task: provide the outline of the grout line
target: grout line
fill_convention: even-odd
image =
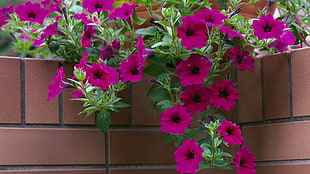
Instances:
[[[292,76],[291,61],[291,52],[289,51],[287,52],[288,62],[288,90],[289,102],[289,106],[290,118],[293,119],[293,97],[292,82]]]
[[[121,164],[113,164],[109,166],[111,167],[109,168],[114,169],[123,169],[127,168],[142,169],[153,169],[168,168],[175,169],[176,165],[174,164],[129,164],[125,165]]]
[[[265,110],[264,99],[265,101],[264,92],[264,58],[261,58],[261,100],[262,98],[261,102],[262,100],[261,106],[262,104],[262,120],[264,121],[266,120],[265,115]]]
[[[240,125],[244,127],[251,126],[270,125],[269,124],[287,123],[294,122],[306,121],[310,121],[310,116],[301,116],[299,117],[287,118],[283,118],[271,120],[260,121],[256,122],[240,123]]]
[[[58,97],[58,104],[59,108],[58,106],[59,112],[59,125],[62,129],[64,126],[64,93],[62,92]],[[61,63],[58,63],[58,67],[59,69],[62,65]]]
[[[132,114],[132,109],[133,111],[132,107],[133,109],[132,104],[133,102],[132,101],[133,97],[132,99],[133,85],[134,84],[131,84],[128,89],[128,96],[127,96],[129,100],[128,103],[130,105],[128,109],[128,126],[132,126],[133,122],[131,121],[133,121]]]
[[[110,159],[109,144],[109,130],[108,128],[107,133],[106,131],[104,138],[105,136],[105,160],[106,170],[106,174],[110,174]]]
[[[21,79],[20,83],[21,89],[20,87],[21,101],[21,126],[25,126],[26,124],[26,101],[25,96],[26,98],[25,91],[25,60],[24,58],[20,58],[20,81]]]
[[[260,161],[256,162],[256,164],[261,166],[262,165],[276,165],[291,164],[310,164],[310,159],[297,159],[293,160],[285,160],[269,161]]]
[[[79,165],[1,165],[0,167],[0,171],[20,170],[28,171],[35,170],[64,170],[77,169],[81,170],[100,169],[105,169],[105,165],[83,165],[77,164]]]

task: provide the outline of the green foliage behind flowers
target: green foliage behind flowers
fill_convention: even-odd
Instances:
[[[73,100],[83,101],[85,108],[79,114],[85,113],[87,117],[96,113],[97,126],[105,133],[110,126],[112,114],[129,105],[122,101],[119,92],[129,88],[131,84],[141,81],[146,74],[152,77],[152,85],[147,95],[152,99],[153,108],[151,112],[160,112],[161,121],[160,128],[166,135],[164,141],[166,143],[173,141],[177,148],[174,155],[177,164],[175,169],[180,173],[194,173],[200,169],[209,166],[226,169],[236,166],[237,173],[255,173],[255,158],[248,147],[242,146],[241,150],[235,155],[224,152],[223,147],[242,145],[244,140],[239,126],[232,122],[227,120],[222,111],[230,111],[234,109],[239,99],[239,92],[236,84],[231,77],[231,70],[234,66],[240,71],[254,71],[255,57],[258,53],[252,50],[264,50],[270,53],[281,52],[297,47],[295,44],[304,42],[307,32],[304,26],[298,26],[307,22],[307,18],[302,19],[304,23],[288,24],[286,18],[281,16],[278,20],[266,11],[273,4],[270,0],[264,9],[258,12],[258,17],[254,20],[242,15],[242,7],[256,3],[255,1],[244,2],[240,0],[220,1],[221,10],[211,8],[212,2],[207,0],[148,0],[124,1],[104,0],[45,0],[38,3],[27,2],[15,8],[11,6],[0,10],[0,25],[2,30],[15,37],[15,49],[23,55],[61,59],[67,62],[75,62],[74,76],[66,80],[62,67],[58,69],[53,81],[48,87],[50,91],[47,100],[53,99],[62,93],[64,88],[74,88]],[[146,9],[146,15],[142,16],[138,8]]]

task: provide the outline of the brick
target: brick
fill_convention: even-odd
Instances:
[[[173,155],[175,148],[173,144],[171,143],[165,145],[163,142],[164,138],[164,133],[157,129],[130,129],[132,130],[124,129],[109,129],[109,143],[110,160],[111,164],[155,164],[174,163],[175,161]]]
[[[0,84],[0,97],[1,101],[3,101],[0,106],[1,113],[0,114],[0,123],[21,123],[21,91],[20,68],[20,59],[18,58],[6,57],[0,57],[0,78],[2,82]]]
[[[295,173],[302,174],[309,174],[310,168],[310,164],[279,164],[277,165],[261,165],[263,166],[258,165],[256,169],[257,170],[257,174],[297,174]]]
[[[304,142],[309,142],[310,138],[308,133],[310,130],[310,121],[297,121],[299,122],[294,122],[264,125],[243,127],[243,136],[245,140],[245,145],[248,145],[251,149],[251,150],[255,155],[258,161],[282,160],[303,159],[310,159],[310,147]]]
[[[25,61],[25,96],[26,118],[26,123],[37,124],[59,124],[59,105],[58,98],[52,99],[50,101],[46,101],[47,96],[49,91],[47,86],[53,81],[53,77],[56,75],[56,71],[58,67],[58,63],[57,61],[37,59],[31,59],[27,58]]]
[[[132,103],[131,107],[132,111],[132,125],[145,125],[158,126],[160,122],[160,115],[158,111],[154,116],[151,112],[148,111],[153,108],[151,104],[151,99],[147,96],[146,96],[152,84],[150,81],[152,77],[145,75],[142,81],[136,83],[132,85],[132,97],[131,99]]]
[[[0,171],[0,174],[86,174],[84,173],[91,174],[104,174],[106,173],[104,169],[69,169],[50,169],[46,170],[23,170],[25,171],[20,170],[4,171]]]
[[[288,61],[287,54],[283,53],[284,54],[276,54],[265,56],[263,59],[263,92],[264,98],[263,98],[265,113],[265,119],[272,119],[285,118],[290,116],[289,104],[288,73]]]
[[[43,128],[0,128],[0,139],[6,140],[0,142],[1,149],[0,163],[2,165],[55,165],[78,164],[105,164],[105,147],[104,134],[100,133],[99,130],[93,129],[73,129]]]
[[[121,108],[118,110],[121,112],[111,114],[111,125],[129,125],[130,120],[131,108],[130,108],[131,106],[123,108]],[[130,97],[131,89],[125,89],[119,93],[119,97],[123,99],[121,101],[130,105],[131,105]]]
[[[310,115],[310,87],[309,89],[310,83],[310,76],[309,78],[310,68],[309,70],[310,63],[308,60],[309,58],[310,50],[309,48],[303,48],[305,49],[301,49],[293,50],[291,53],[291,64],[292,78],[292,82],[293,112],[293,116],[306,116]]]
[[[240,93],[239,95],[240,99],[238,103],[239,121],[240,122],[249,122],[262,121],[262,94],[261,85],[262,87],[261,80],[261,59],[257,58],[254,65],[255,67],[254,72],[248,71],[249,70],[240,72],[238,72],[238,88]]]
[[[176,174],[176,172],[175,168],[149,168],[145,169],[145,168],[124,168],[120,169],[110,169],[110,174],[157,174],[161,173],[166,174]]]
[[[84,109],[83,106],[83,102],[79,101],[75,101],[71,100],[73,93],[73,89],[64,89],[63,92],[63,114],[64,124],[74,125],[94,125],[95,123],[95,115],[93,115],[86,119],[84,118],[85,114],[78,115],[78,113],[82,111]],[[73,75],[74,64],[64,64],[64,74],[65,72],[67,78],[71,78]]]

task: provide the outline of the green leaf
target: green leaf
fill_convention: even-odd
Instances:
[[[174,103],[170,100],[163,100],[159,102],[158,101],[157,105],[161,106],[162,109],[172,108],[174,105]]]
[[[117,102],[116,102],[114,106],[117,108],[123,108],[131,106],[130,105],[126,103],[119,101]]]
[[[156,77],[161,74],[165,72],[165,68],[164,68],[160,66],[155,64],[150,64],[152,65],[147,66],[143,71],[147,74],[151,76]]]
[[[88,112],[93,111],[97,111],[97,108],[95,106],[91,106],[84,109],[84,110],[78,113],[78,115]]]
[[[141,25],[146,22],[147,19],[145,19],[141,18],[137,15],[136,10],[132,16],[134,21],[137,25]]]
[[[159,30],[157,27],[153,26],[150,27],[137,29],[136,32],[136,34],[142,35],[146,35],[155,36],[158,34]]]
[[[152,86],[149,90],[147,94],[147,96],[151,98],[152,100],[157,101],[168,100],[170,99],[169,95],[167,91],[161,88],[157,85],[152,85]]]
[[[109,127],[111,122],[111,120],[110,113],[106,112],[99,112],[96,118],[97,127],[99,128],[101,132],[105,133]]]

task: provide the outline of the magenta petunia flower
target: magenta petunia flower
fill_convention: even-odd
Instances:
[[[204,22],[200,19],[196,17],[192,16],[184,16],[182,19],[183,24],[177,27],[177,36],[181,39],[181,43],[187,50],[191,50],[195,48],[201,48],[205,46],[207,42],[208,38],[207,33],[208,31]]]
[[[177,147],[177,149],[174,153],[174,157],[176,161],[177,165],[176,168],[177,172],[182,173],[189,173],[193,174],[198,170],[200,166],[200,162],[202,161],[202,153],[205,151],[198,145],[197,145],[195,141],[190,139],[189,140],[185,140],[182,145]]]
[[[40,39],[35,39],[33,40],[34,42],[30,45],[33,46],[43,47],[44,44],[44,40]]]
[[[137,35],[139,36],[137,37],[138,41],[136,45],[137,51],[138,51],[137,55],[138,53],[139,65],[140,63],[139,67],[140,66],[139,68],[142,68],[144,64],[144,62],[146,59],[147,55],[146,54],[146,50],[145,52],[146,47],[145,47],[143,39],[141,35]]]
[[[113,58],[115,54],[119,51],[120,47],[120,41],[116,40],[113,40],[111,44],[109,45],[105,45],[107,46],[103,49],[100,49],[101,53],[102,54],[98,57],[104,60],[108,59],[109,58]]]
[[[48,86],[49,91],[48,96],[46,100],[48,101],[53,98],[54,98],[62,93],[63,89],[69,85],[69,84],[64,82],[63,79],[66,77],[63,71],[63,67],[60,67],[57,71],[57,75],[53,77],[53,82],[50,84]]]
[[[242,71],[249,70],[253,72],[254,72],[254,64],[255,60],[254,58],[250,56],[249,52],[244,50],[239,46],[238,46],[231,49],[230,49],[228,53],[229,57],[233,59],[235,64],[239,67],[239,71]]]
[[[129,56],[127,61],[124,61],[120,64],[119,68],[120,72],[120,78],[123,83],[128,82],[126,81],[136,82],[141,80],[144,75],[144,73],[142,70],[143,64],[139,59],[139,58],[138,54],[133,54]]]
[[[255,169],[256,165],[255,160],[256,159],[254,155],[247,146],[242,146],[240,150],[233,159],[233,163],[237,168],[237,170],[238,174],[256,174],[256,170]]]
[[[209,105],[209,99],[211,95],[210,90],[208,87],[197,85],[190,85],[192,86],[188,86],[185,91],[181,93],[180,98],[181,96],[180,100],[184,103],[184,108],[185,106],[188,113],[194,114],[197,112],[202,112],[206,110],[207,105]]]
[[[192,123],[193,119],[191,115],[186,111],[186,108],[178,104],[173,107],[174,108],[169,108],[165,111],[161,113],[161,118],[160,127],[163,132],[170,133],[174,134],[181,135],[185,132],[186,128],[190,126]]]
[[[11,6],[1,8],[0,11],[0,27],[8,23],[7,20],[11,18],[10,15],[11,14],[14,12],[14,7],[13,5],[9,5]]]
[[[46,9],[41,7],[39,3],[32,3],[31,1],[27,1],[25,4],[21,4],[17,6],[15,10],[17,15],[19,16],[21,21],[27,21],[35,23],[38,23],[42,25],[46,16],[48,16],[50,12]]]
[[[87,60],[88,56],[88,52],[84,52],[82,55],[82,58],[81,58],[79,63],[75,65],[75,68],[78,68],[83,70],[87,67],[90,67],[86,64],[88,63],[88,58]]]
[[[109,19],[112,20],[116,18],[125,19],[129,18],[134,12],[134,8],[139,6],[136,4],[132,4],[130,5],[126,3],[125,3],[120,7],[115,8],[111,14],[109,15]]]
[[[218,108],[222,108],[222,109],[227,111],[233,109],[236,103],[239,99],[238,95],[239,93],[239,91],[235,88],[233,88],[233,82],[230,80],[226,80],[224,79],[220,81],[222,82],[216,83],[215,82],[211,88],[210,87],[212,94],[210,101],[211,105]]]
[[[245,38],[245,37],[236,31],[224,26],[221,26],[220,31],[220,32],[225,33],[225,38],[228,38],[226,39],[234,37]]]
[[[252,25],[251,26],[254,30],[254,36],[255,36],[259,39],[267,39],[274,38],[279,39],[282,34],[285,27],[284,23],[281,21],[277,19],[273,19],[275,18],[270,14],[266,15],[262,15],[258,20],[254,20]]]
[[[223,138],[223,140],[231,146],[236,145],[240,145],[242,144],[244,140],[241,134],[240,126],[236,125],[232,122],[231,121],[223,120],[217,130]]]
[[[59,30],[58,27],[58,20],[62,17],[60,16],[56,16],[56,21],[53,23],[47,26],[46,29],[44,29],[42,34],[40,34],[40,38],[43,39],[50,36],[58,34],[64,36],[65,36],[65,33]]]
[[[92,66],[88,67],[85,68],[86,76],[87,79],[90,84],[96,87],[99,87],[103,89],[107,89],[112,83],[117,84],[118,84],[118,75],[117,71],[113,68],[109,66],[106,66],[105,63],[101,62],[103,63],[93,63]]]
[[[215,9],[211,10],[207,8],[205,8],[203,12],[196,12],[194,16],[203,20],[207,26],[212,26],[216,27],[222,25],[223,25],[225,19],[227,19],[227,16],[219,12],[219,10]]]
[[[92,43],[92,38],[94,38],[94,35],[96,32],[95,28],[94,30],[93,27],[89,26],[87,26],[85,32],[84,30],[82,37],[81,35],[81,40],[82,48],[91,47]]]
[[[72,99],[76,99],[82,97],[84,95],[82,91],[80,90],[74,89],[73,92]]]
[[[182,86],[185,86],[197,84],[202,84],[204,83],[204,79],[208,77],[208,72],[211,68],[211,63],[208,59],[202,58],[202,56],[197,54],[193,54],[186,60],[182,60],[178,66],[176,68],[177,72],[180,76],[179,79]]]
[[[92,14],[92,13],[106,11],[111,11],[113,9],[114,1],[115,0],[83,0],[82,4],[83,8],[87,10],[88,12]]]
[[[293,31],[288,30],[284,30],[282,36],[278,39],[272,43],[268,45],[269,48],[274,47],[277,51],[282,52],[286,51],[287,50],[289,45],[294,45],[296,40],[296,38],[292,32]]]

